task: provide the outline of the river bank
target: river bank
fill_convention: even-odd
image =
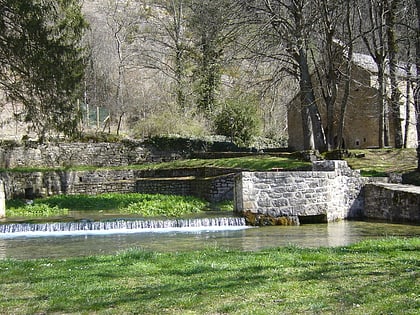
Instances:
[[[113,256],[94,256],[68,259],[0,260],[0,289],[2,293],[0,300],[0,313],[5,314],[38,314],[42,313],[79,314],[197,314],[341,314],[416,314],[420,306],[419,285],[420,237],[409,238],[391,238],[357,243],[346,247],[305,249],[292,246],[252,252],[213,248],[205,250],[169,253],[129,250]]]

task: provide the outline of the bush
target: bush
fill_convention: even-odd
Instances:
[[[182,137],[201,137],[209,134],[208,127],[208,123],[207,119],[193,112],[183,113],[185,112],[168,109],[170,110],[155,113],[145,119],[138,122],[134,128],[133,136],[137,138],[151,137],[165,135],[178,135]]]
[[[35,204],[31,205],[26,205],[21,207],[15,208],[11,208],[6,210],[6,217],[42,217],[59,216],[63,216],[68,214],[68,209],[64,208],[60,208],[57,206],[50,206],[46,204]]]
[[[226,101],[220,112],[216,115],[214,123],[215,123],[215,128],[217,133],[231,138],[238,146],[246,146],[250,145],[252,138],[260,134],[261,118],[258,111],[257,101],[252,98],[240,98],[238,99],[231,99]]]

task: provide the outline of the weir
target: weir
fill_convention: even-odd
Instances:
[[[23,236],[43,236],[78,235],[131,233],[152,232],[166,232],[170,231],[191,232],[206,230],[217,230],[240,229],[246,228],[246,223],[244,218],[240,217],[222,217],[218,218],[183,219],[163,220],[149,220],[127,219],[120,219],[112,221],[97,221],[83,220],[75,222],[32,223],[12,223],[0,225],[0,238],[7,238]]]

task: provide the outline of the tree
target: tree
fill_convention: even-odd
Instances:
[[[172,90],[171,92],[176,96],[175,102],[180,109],[185,110],[188,102],[187,97],[190,93],[188,87],[191,66],[189,62],[189,53],[191,45],[190,37],[187,31],[187,25],[188,5],[189,1],[185,0],[151,0],[146,2],[145,15],[143,26],[139,28],[138,37],[140,40],[140,45],[138,51],[138,61],[141,68],[153,70],[163,74],[170,83]]]
[[[379,132],[379,137],[378,141],[379,147],[389,146],[389,110],[386,95],[386,65],[387,51],[385,34],[386,36],[386,20],[385,22],[386,9],[383,0],[368,0],[366,9],[364,1],[358,6],[359,14],[359,35],[362,38],[366,48],[376,64],[378,71],[377,79],[378,87],[378,104],[380,113],[378,130]]]
[[[242,7],[250,22],[260,27],[256,36],[256,40],[260,41],[263,39],[271,43],[274,49],[271,53],[271,58],[282,64],[282,70],[287,72],[293,74],[299,83],[300,89],[301,112],[305,149],[314,149],[322,151],[326,151],[326,145],[324,132],[312,82],[308,53],[311,42],[311,37],[315,20],[313,2],[302,0],[266,0],[264,1],[238,1],[239,5]],[[267,51],[263,53],[268,57]]]
[[[257,135],[260,127],[261,121],[256,104],[257,104],[257,100],[250,96],[237,95],[236,97],[226,100],[221,109],[216,116],[215,121],[216,132],[221,135],[230,137],[231,141],[239,145],[249,145],[253,137]]]
[[[189,19],[189,29],[192,34],[193,44],[196,50],[192,53],[195,66],[195,73],[194,78],[198,99],[197,103],[199,108],[205,112],[210,113],[215,109],[217,98],[221,83],[221,79],[224,62],[224,55],[227,49],[228,44],[232,42],[236,29],[231,25],[232,1],[226,0],[215,1],[209,0],[192,0]]]
[[[342,147],[342,137],[346,110],[349,97],[351,77],[351,68],[353,49],[353,33],[351,21],[353,16],[351,9],[351,1],[344,1],[318,0],[315,2],[318,19],[317,45],[312,45],[317,48],[311,48],[312,57],[319,89],[326,108],[326,120],[323,122],[326,130],[326,141],[328,150]],[[340,81],[344,82],[344,92],[341,96],[340,110],[335,109],[340,101],[339,88]]]
[[[400,94],[398,86],[397,69],[398,71],[398,42],[396,36],[397,10],[401,0],[384,0],[385,12],[386,35],[387,41],[389,65],[390,86],[391,92],[391,110],[394,123],[394,142],[396,148],[403,148],[403,139],[402,132],[400,106],[399,102],[400,98]]]
[[[417,150],[418,166],[417,168],[420,172],[420,0],[415,0],[415,3],[417,16],[416,47],[416,56],[415,60],[416,72],[416,86],[414,94],[414,99],[416,111],[417,125],[416,124],[417,131],[417,135],[418,143]]]
[[[77,134],[79,117],[76,104],[76,100],[79,94],[84,71],[83,50],[80,44],[83,33],[87,25],[81,13],[81,8],[78,0],[36,1],[1,0],[0,23],[0,60],[1,64],[0,85],[10,100],[23,104],[23,112],[17,113],[18,117],[31,125],[37,133],[42,142],[48,133],[53,131],[70,136]]]

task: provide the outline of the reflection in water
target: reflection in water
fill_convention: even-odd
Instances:
[[[220,247],[228,249],[236,249],[250,251],[259,250],[264,248],[294,245],[305,247],[334,246],[344,246],[365,239],[369,239],[387,236],[420,236],[420,226],[352,221],[343,221],[335,223],[294,226],[282,226],[255,228],[233,231],[210,231],[183,233],[174,231],[166,233],[140,233],[136,234],[90,235],[51,237],[22,237],[10,239],[0,239],[0,258],[13,258],[22,259],[51,257],[62,258],[76,256],[84,256],[100,254],[113,254],[129,248],[135,248],[158,251],[175,251],[198,250],[210,247]]]

